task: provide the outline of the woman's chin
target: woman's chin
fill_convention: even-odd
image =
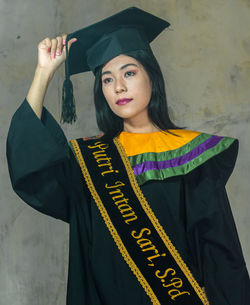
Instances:
[[[137,113],[131,112],[115,112],[115,114],[124,120],[132,119],[136,114]]]
[[[147,117],[147,111],[144,110],[146,109],[138,109],[140,110],[131,107],[127,107],[127,109],[121,109],[114,111],[115,114],[121,118],[125,120],[134,119],[138,117],[142,118]]]

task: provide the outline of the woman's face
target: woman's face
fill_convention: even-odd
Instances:
[[[124,55],[119,55],[106,63],[102,69],[102,87],[103,93],[111,109],[115,114],[124,119],[124,121],[138,120],[143,123],[143,120],[148,120],[148,114],[147,110],[152,91],[152,86],[150,78],[142,65],[134,58]]]

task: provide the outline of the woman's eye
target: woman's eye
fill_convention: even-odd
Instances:
[[[127,71],[125,74],[125,76],[134,76],[136,73],[133,71]]]
[[[103,81],[103,83],[107,84],[113,80],[110,78],[105,78]]]

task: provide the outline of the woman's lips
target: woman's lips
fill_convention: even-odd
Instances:
[[[124,105],[130,102],[132,99],[123,98],[125,99],[121,99],[117,100],[116,104],[119,105]]]

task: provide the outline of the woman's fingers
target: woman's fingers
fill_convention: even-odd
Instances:
[[[56,56],[60,56],[65,49],[67,34],[62,34],[61,36],[57,36],[56,38],[51,39],[48,37],[46,38],[38,44],[39,49],[45,49],[50,53],[51,57],[52,58],[56,58]],[[73,38],[68,41],[68,49],[70,49],[71,45],[78,40],[75,38]]]
[[[62,34],[62,41],[63,47],[66,43],[67,34]]]
[[[54,72],[65,60],[66,58],[66,42],[67,34],[62,34],[60,37],[59,35],[55,38],[50,39],[52,38],[47,37],[39,43],[38,48],[38,66],[48,69]],[[69,50],[71,46],[76,40],[77,39],[73,38],[68,41],[68,50]]]
[[[56,56],[57,43],[57,39],[55,38],[54,37],[51,41],[51,58],[55,58]]]
[[[62,36],[57,36],[56,38],[57,42],[56,55],[56,56],[60,56],[62,52],[63,45],[62,43],[63,39]]]
[[[50,53],[52,44],[51,42],[51,39],[47,37],[46,39],[45,37],[45,41],[47,48],[47,49]]]
[[[72,38],[71,40],[70,38],[68,45],[68,49],[70,50],[71,45],[77,41],[77,39],[76,38]]]
[[[48,49],[46,50],[50,51],[51,45],[51,39],[47,37],[48,38],[46,38],[39,43],[38,46],[39,49]]]
[[[65,55],[66,53],[66,41],[67,35],[65,34],[66,35],[62,35],[62,47],[63,45],[62,51]],[[72,44],[78,40],[75,38],[73,38],[69,40],[68,43],[68,52],[70,49]]]

